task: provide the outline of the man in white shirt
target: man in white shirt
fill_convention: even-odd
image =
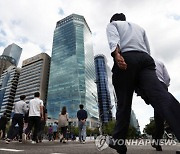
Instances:
[[[10,143],[11,140],[14,139],[15,135],[14,137],[14,133],[15,125],[18,124],[19,128],[19,142],[22,142],[23,125],[23,117],[25,113],[27,110],[25,100],[26,96],[25,95],[21,95],[20,97],[20,101],[16,102],[15,101],[14,108],[14,114],[12,120],[11,126],[9,131],[7,137],[6,143]]]
[[[34,99],[30,100],[29,105],[29,117],[28,126],[26,130],[25,129],[25,133],[24,135],[28,134],[32,129],[34,126],[34,130],[32,140],[32,144],[34,144],[38,142],[37,138],[38,130],[39,132],[39,127],[41,119],[45,118],[43,116],[43,102],[40,98],[40,94],[39,92],[35,92],[34,95]]]
[[[124,13],[114,14],[111,19],[106,31],[109,45],[112,55],[114,59],[114,65],[112,70],[113,74],[112,79],[117,98],[117,103],[116,124],[114,129],[112,141],[119,140],[119,142],[110,142],[109,146],[114,149],[119,153],[126,154],[127,148],[125,144],[125,140],[127,135],[129,125],[133,93],[137,86],[144,92],[149,101],[153,107],[168,123],[172,129],[176,136],[179,141],[180,139],[180,106],[178,101],[174,99],[174,97],[165,90],[156,75],[155,68],[155,64],[153,59],[150,55],[150,50],[148,40],[144,29],[137,25],[133,23],[127,22]]]

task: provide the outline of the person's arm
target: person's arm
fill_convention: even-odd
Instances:
[[[121,54],[120,47],[120,37],[116,27],[113,23],[109,23],[111,24],[108,24],[106,31],[109,45],[110,49],[112,53],[111,54],[119,68],[125,70],[127,68],[127,64],[125,63],[124,59]]]
[[[40,105],[40,116],[43,121],[44,118],[44,109],[43,102],[41,102]]]

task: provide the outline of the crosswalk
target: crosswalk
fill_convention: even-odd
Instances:
[[[1,148],[0,147],[0,151],[4,151],[17,152],[23,152],[24,150],[11,149]]]

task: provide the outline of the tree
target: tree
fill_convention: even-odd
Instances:
[[[115,122],[117,121],[113,120],[111,121],[107,122],[109,123],[104,124],[102,130],[104,135],[105,134],[112,136],[113,131],[115,126]],[[134,127],[130,125],[128,131],[127,138],[135,138],[139,137],[139,133],[137,131],[135,127],[134,129]]]
[[[149,135],[154,135],[155,131],[155,121],[153,120],[151,120],[149,124],[146,125],[143,131],[143,132],[148,134]]]

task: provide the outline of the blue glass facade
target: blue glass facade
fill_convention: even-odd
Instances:
[[[63,106],[66,106],[70,118],[76,118],[76,113],[79,108],[79,104],[84,104],[85,108],[90,116],[98,118],[98,110],[97,103],[92,94],[97,95],[97,89],[95,83],[95,72],[93,50],[91,38],[91,32],[83,16],[73,14],[57,22],[57,24],[54,33],[52,53],[51,59],[50,72],[48,92],[47,107],[49,117],[57,119],[60,112]]]
[[[110,94],[108,84],[108,77],[106,65],[106,59],[104,55],[97,55],[95,58],[95,62],[96,76],[96,80],[98,96],[99,109],[100,117],[102,123],[106,123],[111,120],[112,120],[111,102]]]
[[[14,64],[16,66],[17,66],[22,52],[22,48],[17,45],[13,43],[14,44],[12,44],[5,48],[3,54],[2,55],[8,56],[12,58],[14,60],[11,61],[13,65]]]

